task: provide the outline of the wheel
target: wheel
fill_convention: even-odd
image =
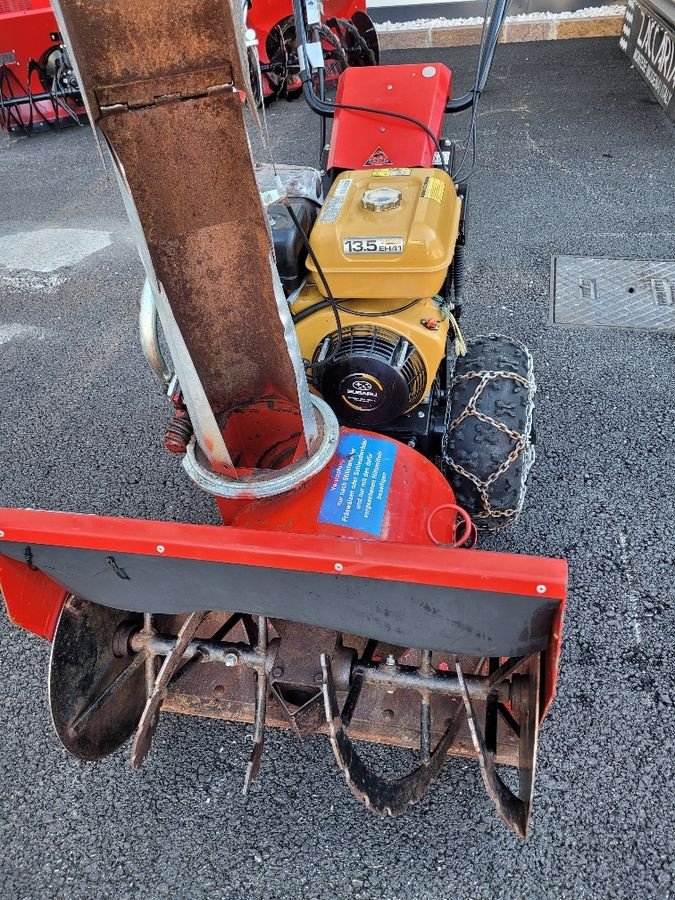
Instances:
[[[467,354],[457,359],[449,380],[449,400],[443,444],[443,468],[459,503],[466,509],[479,529],[497,531],[516,520],[522,508],[528,474],[535,457],[533,441],[533,399],[536,388],[531,355],[525,346],[511,338],[488,334],[467,342]]]

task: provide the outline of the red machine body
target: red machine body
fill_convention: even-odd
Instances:
[[[49,50],[60,44],[61,39],[57,22],[49,0],[0,0],[0,127],[14,131],[48,127],[72,121],[72,115],[61,105],[50,99],[36,99],[47,93],[44,85],[40,80],[38,70],[33,64],[40,66]],[[71,104],[75,115],[85,115],[84,107],[79,103]],[[24,98],[22,103],[15,104],[19,98]]]
[[[158,357],[157,308],[194,429],[183,464],[193,481],[214,495],[224,524],[216,526],[0,508],[0,588],[11,621],[51,641],[49,692],[52,721],[63,746],[80,759],[101,760],[134,734],[131,759],[136,767],[146,758],[162,710],[254,722],[253,746],[244,782],[246,792],[260,769],[266,724],[292,728],[300,737],[324,730],[349,790],[372,811],[397,815],[422,798],[449,754],[477,756],[485,786],[503,821],[523,838],[531,815],[539,724],[554,699],[567,585],[566,561],[474,550],[479,518],[518,517],[529,467],[533,385],[530,355],[522,345],[505,339],[500,346],[513,349],[514,370],[493,372],[494,347],[465,378],[501,377],[524,389],[521,435],[481,409],[479,420],[515,441],[504,466],[520,458],[522,478],[519,499],[491,510],[484,475],[475,484],[484,505],[474,511],[461,483],[447,478],[446,444],[415,450],[416,441],[340,426],[334,409],[315,397],[315,429],[306,431],[299,410],[310,398],[298,345],[250,333],[246,304],[261,300],[254,278],[245,283],[236,303],[224,304],[213,279],[226,291],[241,279],[241,264],[269,256],[269,235],[253,174],[247,198],[257,217],[241,202],[243,166],[252,162],[236,89],[247,81],[233,9],[214,2],[195,26],[175,77],[193,77],[222,52],[234,77],[231,94],[220,92],[226,81],[196,83],[195,94],[166,93],[164,43],[131,47],[139,27],[151,33],[153,17],[130,0],[60,0],[85,93],[132,194],[163,291],[154,294],[155,273],[148,271],[155,335],[143,331],[145,355]],[[323,64],[300,74],[295,27],[304,46],[307,9],[253,1],[249,22],[258,32],[261,65],[249,46],[249,74],[260,73],[256,103],[267,94],[290,97],[302,89],[313,109],[333,121],[327,170],[431,168],[440,161],[443,116],[451,111],[452,72],[439,63],[376,67],[377,41],[363,2],[325,2],[323,22],[309,27],[311,41],[324,45]],[[354,748],[352,737],[413,747],[421,752],[419,767],[392,781],[371,770]],[[237,188],[223,208],[198,195],[200,162],[229,174],[222,191]],[[266,371],[251,365],[263,352],[271,370],[289,362],[281,421]],[[200,114],[203,131],[186,156],[173,139],[193,109]],[[186,178],[170,216],[163,216],[167,185],[182,167]],[[208,452],[219,432],[233,473],[211,465]],[[50,14],[42,0],[16,0],[25,21]],[[450,420],[451,404],[444,406],[445,438],[482,396],[477,387],[459,419]],[[517,794],[499,777],[497,763],[518,766]],[[268,324],[286,326],[275,291],[270,291]],[[462,376],[459,361],[440,389],[448,395]],[[375,214],[393,208],[362,195],[362,206]],[[173,163],[158,180],[156,147]],[[79,94],[74,67],[62,63],[67,85]],[[335,104],[326,101],[325,81],[338,82]],[[153,0],[155,19],[178,6]],[[211,336],[208,322],[225,317],[227,327]],[[45,83],[44,70],[30,64],[31,47],[21,59]],[[204,400],[213,414],[199,436]],[[119,58],[118,44],[134,49],[136,59]],[[159,30],[165,37],[181,30],[167,20]],[[237,243],[247,232],[256,238],[241,252]],[[497,45],[498,29],[492,26],[486,45]],[[457,299],[458,244],[452,266]],[[219,228],[236,247],[222,249]],[[210,369],[225,354],[231,368]],[[465,456],[477,456],[475,431]],[[314,455],[299,452],[300,433]],[[49,36],[68,60],[55,30]],[[143,102],[128,103],[131,87]],[[266,279],[265,261],[253,272]],[[230,386],[232,370],[244,384]]]
[[[445,65],[424,63],[347,69],[339,79],[335,105],[369,107],[379,111],[372,113],[336,108],[327,167],[336,170],[396,167],[432,167],[437,150],[435,142],[415,123],[381,113],[386,112],[412,117],[424,124],[436,138],[440,138],[447,101],[452,95],[452,73]]]
[[[267,569],[345,578],[370,579],[381,582],[441,587],[449,591],[470,591],[478,610],[483,598],[494,606],[502,596],[504,613],[512,617],[512,597],[530,598],[529,620],[536,621],[538,607],[554,607],[551,634],[546,653],[542,716],[554,697],[568,569],[565,561],[454,548],[456,515],[453,492],[438,468],[411,448],[382,436],[342,428],[340,446],[333,464],[299,489],[268,500],[240,501],[238,513],[226,507],[231,523],[224,527],[114,518],[28,510],[0,509],[0,585],[10,617],[15,623],[50,640],[69,587],[69,573],[78,571],[79,561],[59,558],[59,552],[99,551],[102,560],[92,563],[97,590],[118,590],[121,607],[138,590],[138,578],[121,579],[116,576],[113,554],[130,554],[152,566],[173,559],[251,568],[248,581],[255,581],[255,572]],[[41,549],[57,555],[57,562],[49,568],[51,576],[30,565]],[[160,602],[146,587],[138,601],[151,607]],[[334,613],[339,617],[348,615],[350,589],[346,587],[343,607]],[[453,627],[471,630],[457,619]]]

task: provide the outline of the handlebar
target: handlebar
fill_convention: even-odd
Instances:
[[[500,33],[510,4],[510,0],[496,0],[494,10],[488,28],[482,52],[478,61],[477,74],[474,88],[459,98],[448,99],[445,110],[446,114],[457,113],[474,107],[487,83]],[[336,106],[319,98],[314,91],[311,71],[305,50],[308,42],[303,6],[303,0],[293,0],[293,10],[298,41],[300,73],[304,98],[311,110],[324,118],[334,118]]]

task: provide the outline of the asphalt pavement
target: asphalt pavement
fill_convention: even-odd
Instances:
[[[479,163],[472,182],[465,331],[469,334],[495,330],[521,338],[532,348],[537,372],[538,457],[522,519],[516,528],[482,546],[569,558],[571,577],[557,700],[542,730],[535,809],[530,837],[522,844],[497,821],[474,763],[451,760],[423,803],[398,820],[375,818],[349,795],[323,736],[299,744],[290,734],[270,732],[259,779],[248,801],[240,793],[252,735],[248,727],[175,716],[163,717],[148,761],[141,771],[131,771],[127,749],[94,766],[70,758],[52,733],[46,699],[48,644],[13,627],[0,612],[0,897],[5,898],[328,898],[521,898],[665,897],[675,895],[675,711],[673,334],[558,328],[547,324],[551,254],[669,258],[675,256],[673,128],[618,48],[610,39],[500,46],[479,122]],[[168,407],[137,346],[136,317],[143,274],[111,172],[103,169],[89,128],[22,139],[0,138],[0,505],[216,523],[213,503],[186,479],[178,461],[161,449]],[[276,159],[313,165],[318,149],[318,129],[303,104],[280,102],[268,111]],[[457,95],[468,87],[476,48],[389,53],[388,62],[436,59],[454,67]],[[404,752],[372,747],[368,755],[387,769],[410,762]],[[463,134],[463,119],[448,123],[452,134]]]

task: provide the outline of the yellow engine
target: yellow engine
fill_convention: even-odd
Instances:
[[[382,426],[413,410],[430,396],[440,366],[445,360],[449,323],[446,303],[439,295],[451,264],[458,235],[461,203],[451,178],[439,169],[383,169],[344,172],[335,180],[309,239],[321,272],[310,258],[307,262],[310,278],[291,305],[302,354],[310,363],[314,388],[327,400],[342,421],[363,426]],[[340,340],[335,315],[323,278],[337,304],[342,334]]]

